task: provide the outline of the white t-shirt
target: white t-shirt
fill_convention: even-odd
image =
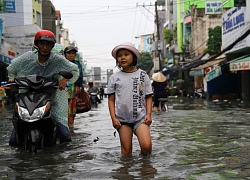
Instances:
[[[152,89],[150,80],[148,76],[145,71],[139,69],[136,71],[131,73],[127,73],[122,71],[120,71],[112,75],[109,79],[108,85],[107,94],[111,94],[115,93],[115,107],[116,117],[122,122],[133,123],[143,119],[145,117],[146,113],[146,95],[152,95]]]

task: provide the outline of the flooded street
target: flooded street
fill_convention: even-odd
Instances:
[[[77,115],[75,122],[75,129],[72,135],[73,142],[53,147],[46,148],[34,155],[32,155],[20,149],[9,147],[8,142],[12,125],[10,120],[12,115],[10,107],[0,107],[0,179],[127,179],[192,179],[197,179],[201,180],[208,179],[218,180],[223,179],[250,179],[250,107],[241,102],[236,102],[232,103],[228,102],[214,103],[199,99],[194,100],[184,99],[170,99],[169,106],[169,111],[163,112],[152,113],[153,122],[151,128],[153,151],[152,155],[148,157],[141,157],[138,142],[134,136],[133,149],[133,157],[129,158],[122,158],[120,154],[119,138],[117,132],[115,137],[107,105],[107,98],[105,98],[98,108],[94,108],[89,112]],[[95,137],[99,137],[99,141],[94,142]]]

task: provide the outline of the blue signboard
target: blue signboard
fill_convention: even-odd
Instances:
[[[215,70],[213,70],[207,74],[206,78],[207,77],[206,81],[207,79],[207,82],[221,75],[222,73],[221,68],[222,67],[218,66],[213,69]]]
[[[15,4],[15,0],[4,0],[4,8],[5,12],[10,13],[15,13],[16,11]]]
[[[12,59],[13,58],[8,57],[4,55],[0,54],[0,61],[6,64],[10,64]]]

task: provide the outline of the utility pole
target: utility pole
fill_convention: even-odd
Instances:
[[[158,15],[157,4],[157,0],[155,3],[155,15],[156,13],[155,17],[156,15],[156,19],[157,33],[157,40],[160,40],[159,25],[159,20]]]
[[[156,32],[157,30],[156,35],[157,41],[154,42],[156,42],[156,46],[157,50],[156,51],[158,52],[159,60],[158,59],[159,63],[158,61],[159,64],[157,65],[159,68],[159,70],[162,70],[161,57],[160,42],[161,44],[160,40],[160,36],[159,23],[159,19],[157,5],[157,1],[155,1],[155,4],[146,5],[145,4],[141,5],[136,4],[138,5],[136,6],[141,6],[145,8],[147,6],[155,6],[155,14],[156,28]],[[154,13],[152,13],[149,11],[152,15]]]
[[[161,57],[161,50],[159,48],[160,39],[159,24],[158,10],[157,7],[157,1],[155,1],[155,11],[156,21],[157,35],[157,50],[159,58],[159,70],[162,70]]]

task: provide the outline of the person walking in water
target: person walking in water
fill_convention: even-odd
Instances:
[[[154,111],[156,112],[159,111],[159,99],[162,98],[166,98],[168,97],[167,90],[169,89],[169,85],[168,85],[166,77],[160,72],[156,72],[158,73],[154,73],[152,77],[153,81],[152,84],[154,95],[153,100],[154,104],[153,102]]]
[[[145,71],[136,68],[137,60],[140,55],[139,51],[130,43],[122,43],[114,48],[111,54],[116,60],[117,67],[121,70],[113,74],[109,79],[107,92],[108,96],[108,104],[110,115],[112,120],[113,126],[118,131],[120,139],[121,149],[121,154],[127,156],[132,156],[132,141],[133,133],[136,135],[140,145],[141,151],[141,155],[147,155],[151,154],[152,150],[152,145],[150,133],[150,126],[152,122],[151,116],[152,106],[152,94],[153,94],[150,80],[148,76]]]
[[[75,96],[80,93],[81,87],[82,89],[83,79],[82,66],[80,62],[76,60],[75,59],[78,51],[76,47],[72,45],[68,45],[64,50],[64,54],[66,58],[67,59],[71,62],[77,65],[79,69],[79,77],[75,83],[71,84],[69,84],[68,91],[68,97],[69,101],[68,108],[68,125],[71,131],[74,127],[74,121],[76,114],[76,100]]]

